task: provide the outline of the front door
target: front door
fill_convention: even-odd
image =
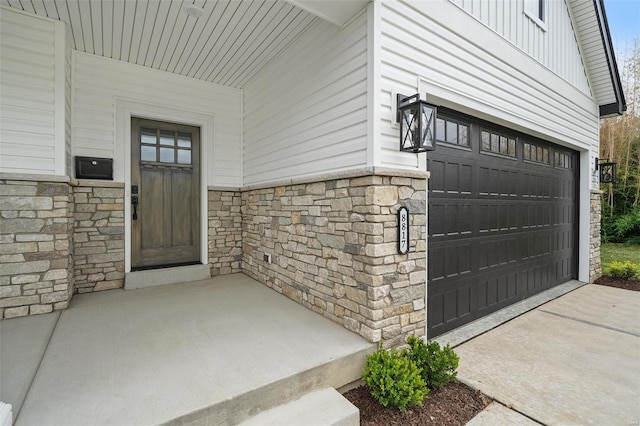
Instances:
[[[200,128],[184,125],[136,118],[132,118],[131,188],[132,258],[132,270],[200,263]]]

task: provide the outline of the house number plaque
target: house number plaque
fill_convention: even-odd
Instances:
[[[407,207],[401,207],[398,211],[398,252],[401,254],[407,254],[409,251],[409,213]]]

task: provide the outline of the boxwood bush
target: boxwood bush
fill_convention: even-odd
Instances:
[[[409,406],[421,406],[429,391],[421,375],[420,369],[408,358],[402,353],[394,349],[390,351],[380,348],[377,351],[368,356],[362,374],[362,378],[374,398],[385,407],[393,407],[405,412]]]
[[[421,369],[421,374],[424,381],[429,389],[433,389],[441,387],[456,380],[459,358],[451,348],[447,345],[441,348],[438,342],[433,341],[426,344],[422,338],[412,336],[408,336],[407,341],[409,348],[403,351],[406,357],[413,361],[417,367]]]

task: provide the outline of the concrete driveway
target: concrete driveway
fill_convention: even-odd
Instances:
[[[640,425],[640,293],[597,285],[586,285],[514,319],[456,348],[460,361],[458,376],[460,380],[494,398],[504,405],[521,413],[540,423],[554,425]]]

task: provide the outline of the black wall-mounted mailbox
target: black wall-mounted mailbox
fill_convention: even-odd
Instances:
[[[75,156],[75,175],[77,179],[90,179],[113,180],[113,159],[107,158],[87,157]]]

